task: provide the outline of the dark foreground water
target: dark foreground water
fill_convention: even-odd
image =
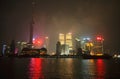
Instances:
[[[102,59],[90,59],[72,58],[13,58],[1,57],[0,60],[0,79],[120,79],[120,59],[112,59],[108,60]]]

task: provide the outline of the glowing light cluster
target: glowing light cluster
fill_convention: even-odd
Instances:
[[[103,37],[101,36],[97,36],[96,39],[98,41],[103,41]]]
[[[97,40],[102,40],[102,38],[101,37],[97,37]]]
[[[40,38],[33,38],[33,45],[38,48],[38,47],[42,47],[44,43],[44,39]]]
[[[87,38],[83,38],[83,40],[90,40],[90,38],[88,36]]]

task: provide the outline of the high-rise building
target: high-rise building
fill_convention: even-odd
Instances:
[[[61,45],[65,44],[65,35],[61,33],[59,35],[59,40],[61,44]]]
[[[60,55],[61,53],[61,45],[59,41],[58,41],[56,45],[56,55]]]
[[[61,45],[61,55],[69,55],[70,51],[69,49],[69,45],[65,44]]]
[[[69,47],[69,50],[73,50],[72,39],[72,33],[67,33],[66,36],[66,42],[65,40],[66,45],[70,46]]]
[[[44,46],[47,50],[49,53],[49,37],[46,36],[44,42]]]
[[[70,54],[71,53],[69,52],[73,50],[72,39],[72,33],[62,34],[61,32],[59,35],[59,40],[60,42],[62,47],[61,48],[61,54],[66,54],[66,55]]]

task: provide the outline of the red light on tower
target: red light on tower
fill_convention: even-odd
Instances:
[[[39,48],[43,46],[44,40],[41,38],[34,38],[33,43],[33,45],[37,48]]]
[[[98,41],[103,41],[103,37],[101,36],[97,36],[96,39]]]
[[[101,41],[103,39],[101,37],[97,37],[97,40]]]

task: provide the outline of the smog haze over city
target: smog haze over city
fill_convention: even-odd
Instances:
[[[51,49],[55,50],[55,45],[58,40],[58,37],[59,33],[66,33],[70,32],[74,34],[75,35],[88,35],[102,34],[104,38],[106,48],[108,48],[119,49],[120,47],[119,45],[120,41],[120,35],[119,37],[120,31],[119,27],[120,25],[119,19],[120,17],[120,4],[119,6],[120,1],[118,0],[34,0],[35,3],[33,8],[32,2],[34,1],[30,0],[1,0],[0,3],[0,11],[1,9],[0,16],[0,42],[5,41],[5,42],[9,42],[14,39],[16,41],[29,41],[29,27],[33,16],[34,20],[34,36],[48,36],[50,41],[50,47],[52,47]]]

